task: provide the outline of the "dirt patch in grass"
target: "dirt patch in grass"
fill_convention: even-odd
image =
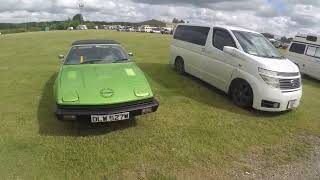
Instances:
[[[295,144],[283,145],[287,147],[280,146],[262,150],[261,149],[257,149],[252,153],[244,158],[241,158],[242,160],[236,163],[243,171],[231,172],[230,175],[236,179],[269,179],[276,180],[280,179],[289,180],[301,180],[320,179],[320,137],[309,135],[299,136],[297,143]]]

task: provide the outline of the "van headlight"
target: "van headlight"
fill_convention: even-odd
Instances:
[[[275,88],[280,89],[280,83],[279,78],[273,77],[274,76],[278,76],[278,72],[266,70],[267,69],[258,68],[259,73],[263,80],[269,85]]]

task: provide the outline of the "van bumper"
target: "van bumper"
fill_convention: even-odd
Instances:
[[[300,105],[300,101],[302,96],[302,88],[299,89],[291,92],[284,92],[280,90],[277,89],[265,90],[261,93],[256,93],[254,99],[253,108],[264,111],[276,112],[285,111],[291,110],[296,108]],[[273,107],[274,104],[277,107]],[[294,103],[291,102],[295,101],[294,102]]]

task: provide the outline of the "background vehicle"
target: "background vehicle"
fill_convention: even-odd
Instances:
[[[153,29],[149,32],[153,33],[157,33],[160,34],[161,32],[161,28],[156,27],[152,28]]]
[[[296,36],[291,44],[288,53],[288,58],[299,66],[301,73],[308,75],[317,79],[320,80],[320,36],[310,35],[304,34],[300,34]]]
[[[162,28],[161,30],[161,34],[172,34],[173,30],[173,28]]]
[[[151,33],[153,28],[154,27],[147,26],[145,27],[144,28],[144,32],[149,33]]]
[[[75,28],[78,30],[87,30],[88,29],[86,25],[79,25]]]
[[[148,83],[143,73],[137,65],[130,60],[118,42],[107,40],[84,40],[74,42],[67,56],[66,57],[54,84],[54,96],[57,107],[56,112],[58,119],[74,120],[80,118],[91,118],[91,123],[125,120],[140,115],[157,111],[158,103],[155,99]],[[65,56],[61,55],[58,57],[62,58]]]
[[[298,107],[302,93],[301,79],[298,67],[288,59],[283,58],[270,42],[264,36],[259,33],[241,28],[231,27],[217,27],[186,24],[179,24],[174,33],[174,38],[171,45],[171,63],[179,73],[189,73],[211,84],[229,94],[236,105],[246,108],[253,107],[256,109],[267,111],[283,111]]]

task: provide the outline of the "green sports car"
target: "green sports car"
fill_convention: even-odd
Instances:
[[[137,65],[128,58],[132,53],[126,54],[122,47],[118,42],[111,40],[81,40],[73,43],[66,58],[62,55],[58,56],[65,61],[64,62],[54,84],[54,93],[55,101],[57,106],[56,111],[57,118],[63,120],[90,119],[92,123],[117,121],[130,119],[136,116],[157,111],[159,104],[154,97],[150,87],[143,73]]]

